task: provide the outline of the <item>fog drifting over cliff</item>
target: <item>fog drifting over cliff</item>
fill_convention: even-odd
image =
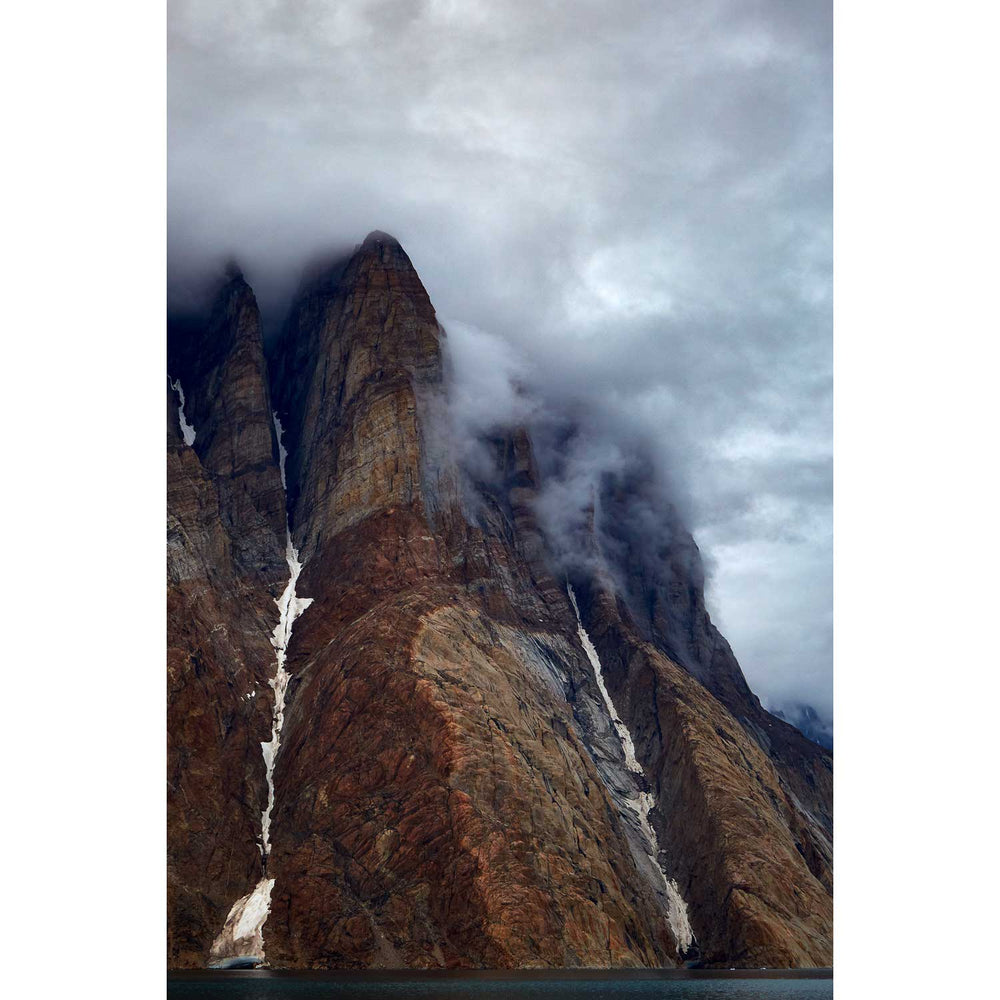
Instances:
[[[309,257],[349,249],[375,227],[396,235],[413,261],[447,330],[469,425],[528,410],[571,413],[581,430],[574,445],[581,480],[642,447],[670,485],[707,560],[711,611],[765,705],[805,700],[828,719],[832,711],[831,314],[831,20],[827,0],[575,3],[372,0],[368,2],[172,0],[169,9],[169,250],[171,299],[176,303],[227,255],[238,257],[272,327]]]

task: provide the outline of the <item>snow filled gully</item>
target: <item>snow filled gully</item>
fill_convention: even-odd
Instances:
[[[168,379],[170,383],[171,389],[177,393],[179,400],[179,423],[181,432],[185,445],[189,446],[193,446],[196,437],[196,433],[194,427],[188,423],[185,414],[185,395],[179,379],[174,380],[170,380],[168,374]]]
[[[636,796],[628,801],[629,808],[635,813],[647,844],[649,858],[662,880],[667,902],[668,922],[677,945],[678,955],[682,956],[688,952],[695,939],[690,923],[686,903],[681,895],[676,881],[668,878],[659,860],[661,853],[656,834],[649,820],[649,815],[655,804],[653,793],[646,791],[637,791]],[[567,582],[567,592],[575,614],[578,626],[578,636],[594,671],[596,681],[612,723],[622,744],[626,765],[630,771],[643,777],[644,772],[636,757],[635,746],[630,732],[616,711],[613,702],[605,684],[599,656],[583,624],[573,588]]]
[[[267,863],[271,849],[270,838],[271,816],[275,801],[274,770],[276,758],[280,748],[287,688],[291,675],[285,668],[287,650],[291,640],[294,622],[312,604],[312,599],[297,597],[296,588],[302,565],[294,546],[286,515],[286,560],[289,570],[289,580],[281,596],[275,600],[279,610],[279,620],[273,631],[270,641],[275,650],[276,670],[269,683],[274,693],[271,740],[261,743],[268,791],[267,805],[261,816],[261,833],[259,845],[262,859],[263,877],[251,892],[234,903],[222,930],[213,943],[209,965],[215,968],[229,968],[264,964],[263,928],[269,914],[271,894],[276,879],[267,877]],[[282,486],[286,490],[285,465],[287,452],[282,443],[283,429],[277,415],[273,416],[279,452],[279,463]]]

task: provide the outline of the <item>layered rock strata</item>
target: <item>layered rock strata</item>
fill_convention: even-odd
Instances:
[[[513,429],[489,442],[494,470],[474,482],[454,463],[440,419],[447,405],[441,326],[409,258],[394,239],[376,231],[349,257],[313,278],[303,290],[265,365],[252,293],[236,274],[227,282],[201,340],[177,350],[171,377],[185,390],[184,424],[172,389],[169,438],[171,747],[170,964],[203,966],[224,927],[253,924],[252,950],[276,966],[345,968],[672,966],[686,960],[758,966],[830,964],[830,756],[761,709],[704,609],[698,564],[673,552],[659,569],[636,559],[624,587],[610,584],[621,572],[561,577],[533,511],[540,478],[526,431]],[[302,561],[297,587],[313,601],[283,652],[287,678],[271,808],[259,746],[272,738],[275,605],[288,581],[287,543]],[[276,424],[288,448],[283,491]],[[266,813],[269,852],[261,852],[260,812]]]

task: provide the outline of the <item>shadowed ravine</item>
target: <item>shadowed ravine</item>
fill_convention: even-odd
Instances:
[[[267,877],[267,864],[271,849],[270,836],[271,815],[275,804],[274,770],[284,719],[285,702],[290,675],[284,666],[295,620],[312,604],[312,599],[296,597],[296,586],[302,567],[293,544],[290,525],[287,529],[286,558],[289,570],[288,584],[276,602],[280,613],[270,641],[275,650],[276,665],[274,675],[268,682],[274,695],[270,741],[261,744],[266,771],[268,794],[267,805],[261,816],[260,846],[263,876],[253,891],[235,902],[222,929],[212,944],[210,966],[217,968],[239,967],[266,963],[263,931],[270,909],[270,901],[275,879]],[[279,457],[279,468],[283,490],[286,486],[285,471],[286,451],[282,444],[282,430],[279,418],[272,414]],[[181,425],[184,429],[183,409],[181,409]]]

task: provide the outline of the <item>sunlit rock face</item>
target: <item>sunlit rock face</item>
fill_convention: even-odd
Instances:
[[[699,568],[690,558],[634,559],[635,573],[622,575],[596,526],[588,572],[557,570],[533,507],[540,480],[528,433],[513,427],[482,443],[494,472],[473,482],[455,462],[442,415],[448,405],[441,330],[426,291],[398,241],[378,231],[305,285],[265,363],[252,293],[241,278],[230,277],[197,350],[188,341],[171,376],[185,391],[183,425],[178,390],[169,389],[170,645],[170,965],[189,966],[251,961],[294,968],[669,967],[687,960],[729,965],[825,965],[831,963],[831,755],[762,710],[704,611]],[[281,650],[272,642],[287,620],[289,586],[299,612]]]
[[[423,480],[423,428],[417,412],[417,395],[439,389],[442,381],[440,338],[442,334],[429,298],[404,251],[393,238],[378,232],[370,234],[343,270],[338,266],[298,300],[273,358],[276,407],[286,429],[292,521],[302,553],[307,561],[339,532],[381,510],[396,506],[429,505],[427,485]]]

